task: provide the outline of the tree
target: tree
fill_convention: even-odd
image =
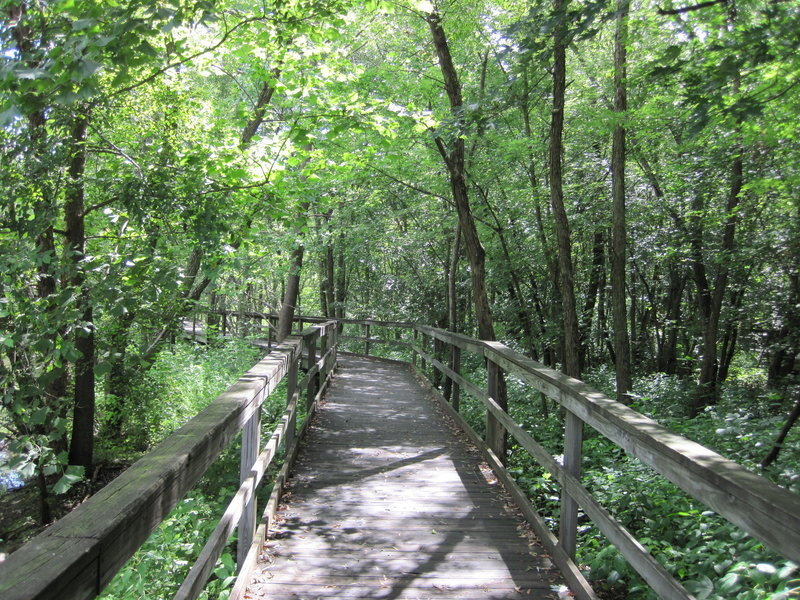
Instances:
[[[612,174],[613,218],[611,264],[612,306],[614,329],[614,351],[616,367],[617,399],[624,403],[628,403],[628,393],[632,388],[625,284],[626,262],[626,190],[625,181],[626,147],[625,128],[623,123],[618,123],[614,129],[611,165]],[[627,108],[626,71],[627,22],[629,6],[627,0],[617,1],[616,28],[614,50],[614,110],[619,118],[624,118]]]

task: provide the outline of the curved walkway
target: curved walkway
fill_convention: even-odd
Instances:
[[[444,415],[406,367],[373,359],[341,356],[335,380],[311,427],[282,501],[275,530],[271,532],[243,598],[310,600],[333,598],[409,599],[556,599],[562,579],[507,499],[477,451]]]

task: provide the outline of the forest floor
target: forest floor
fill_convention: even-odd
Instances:
[[[30,539],[45,529],[47,525],[41,525],[41,508],[39,491],[33,480],[20,487],[12,490],[0,491],[0,560],[17,549]],[[117,463],[105,463],[94,466],[92,478],[75,485],[67,493],[60,495],[52,495],[47,499],[53,522],[67,514],[114,479],[126,469],[129,464]],[[51,485],[59,475],[54,475]]]

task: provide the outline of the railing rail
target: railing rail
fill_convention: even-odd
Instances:
[[[297,406],[301,391],[305,390],[309,416],[328,383],[336,362],[337,326],[323,321],[284,341],[195,417],[171,435],[86,502],[24,545],[0,564],[0,597],[4,600],[76,600],[96,597],[242,429],[241,485],[176,598],[193,599],[198,596],[234,528],[239,525],[240,560],[250,546],[256,523],[255,492],[267,467],[277,453],[282,440],[287,452],[291,452],[295,437]],[[290,378],[287,409],[262,452],[259,447],[260,407],[287,374]],[[297,382],[298,365],[306,356],[306,374]]]
[[[656,422],[580,382],[529,359],[498,342],[488,342],[430,327],[400,322],[354,319],[329,320],[299,315],[297,325],[314,324],[276,348],[211,405],[80,508],[51,527],[0,564],[0,597],[11,600],[34,598],[94,598],[237,433],[243,428],[242,485],[176,598],[195,599],[235,525],[239,523],[240,564],[252,558],[257,541],[250,545],[255,527],[254,491],[281,443],[294,448],[297,408],[303,389],[310,411],[319,399],[335,365],[338,342],[353,342],[368,355],[375,345],[394,347],[410,356],[410,365],[449,391],[448,409],[481,447],[579,599],[596,598],[571,559],[577,527],[576,512],[562,509],[557,539],[504,468],[496,440],[507,433],[560,483],[564,497],[586,514],[662,599],[692,600],[692,596],[658,562],[635,537],[596,500],[569,463],[580,465],[582,432],[585,423],[737,526],[790,560],[800,563],[800,497],[702,446],[667,430]],[[506,372],[563,406],[565,415],[564,462],[558,460],[498,405],[494,396],[497,378]],[[260,455],[257,420],[261,403],[285,376],[288,380],[287,410]],[[483,403],[495,433],[487,446],[458,414],[462,391]],[[488,372],[486,390],[463,377],[460,366],[463,352],[484,358]],[[247,327],[243,320],[270,321],[275,315],[237,313],[236,331]],[[375,335],[378,329],[395,332],[387,338]],[[267,511],[274,511],[278,496],[272,495]],[[298,382],[300,368],[307,372]]]

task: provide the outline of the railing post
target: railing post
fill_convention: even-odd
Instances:
[[[583,436],[583,420],[567,409],[565,423],[564,454],[564,468],[575,477],[579,479],[581,472],[582,446]],[[575,501],[566,491],[562,489],[559,534],[559,544],[571,559],[575,560],[576,550],[578,505]]]
[[[307,345],[307,371],[309,374],[317,361],[316,356],[316,341],[319,334],[319,329],[315,329],[314,333],[308,338]],[[306,406],[308,411],[313,404],[315,399],[317,388],[316,384],[319,379],[319,374],[307,378],[306,395]]]
[[[337,360],[339,333],[339,323],[337,320],[327,331],[328,336],[327,347],[333,349],[328,360],[330,362],[326,366],[328,372],[335,368]]]
[[[326,355],[329,348],[330,335],[331,335],[330,331],[331,327],[328,325],[320,325],[319,334],[319,341],[320,349],[319,354],[321,358]],[[329,366],[328,364],[329,358],[326,357],[321,367],[319,380],[320,384],[320,387],[324,385],[328,375],[329,370]]]
[[[451,345],[451,355],[452,369],[456,374],[460,375],[461,349],[455,345]],[[460,407],[460,385],[456,380],[452,380],[452,406],[455,411],[458,412]]]
[[[277,318],[270,316],[267,321],[268,321],[268,351],[272,349],[273,336],[273,332],[277,329]]]
[[[415,368],[417,367],[417,353],[415,349],[417,344],[418,338],[418,332],[415,328],[413,331],[412,355],[412,361]]]
[[[422,337],[422,348],[423,352],[427,352],[428,348],[428,342],[429,336],[423,332]],[[420,355],[421,363],[421,370],[424,375],[427,367],[427,362],[424,356]]]
[[[298,354],[292,354],[287,376],[287,406],[291,403],[295,396],[297,391],[298,369],[298,365],[302,357],[302,344],[297,349]],[[284,450],[288,451],[294,443],[296,428],[296,409],[295,414],[287,425]]]
[[[260,417],[261,411],[259,407],[244,426],[242,432],[240,462],[240,486],[249,475],[260,451]],[[244,507],[238,527],[237,562],[237,571],[243,565],[255,533],[257,517],[257,506],[255,490],[253,490],[253,494]]]
[[[506,448],[505,439],[505,429],[501,422],[487,409],[486,426],[486,444],[495,454],[500,461],[504,464],[506,459],[505,452]],[[501,367],[491,360],[487,360],[488,382],[488,394],[495,402],[500,403],[501,383],[501,379],[503,375]]]
[[[370,356],[370,324],[364,324],[365,344],[365,355]]]

